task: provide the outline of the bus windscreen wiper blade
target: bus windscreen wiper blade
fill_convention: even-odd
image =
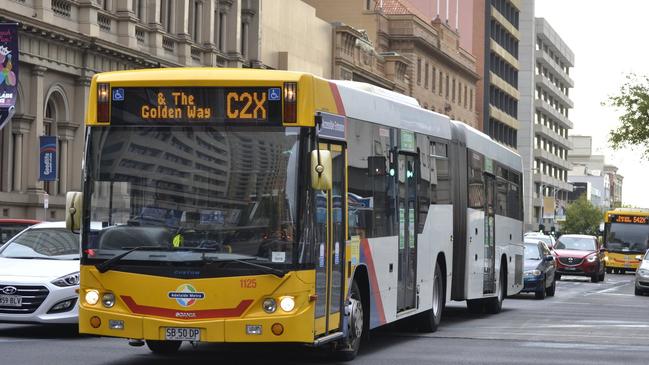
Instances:
[[[96,265],[95,266],[100,273],[104,273],[109,270],[118,262],[123,258],[131,253],[135,251],[162,250],[168,250],[172,247],[166,246],[139,246],[128,249],[128,251],[122,253],[103,262]]]
[[[246,260],[230,258],[224,259],[211,260],[204,256],[203,260],[208,263],[225,262],[235,262],[254,267],[264,270],[266,272],[274,275],[281,278],[285,276],[287,272],[267,266],[251,262]]]

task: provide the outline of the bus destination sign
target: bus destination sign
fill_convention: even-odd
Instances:
[[[210,123],[235,124],[272,124],[277,125],[281,124],[282,114],[281,89],[272,87],[230,88],[207,87],[153,88],[120,88],[112,87],[111,92],[111,124],[120,125],[136,125],[199,122]]]
[[[620,223],[641,224],[649,224],[649,217],[645,216],[625,215],[612,215],[611,214],[610,219],[612,223]]]

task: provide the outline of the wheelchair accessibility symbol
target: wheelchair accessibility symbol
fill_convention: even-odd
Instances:
[[[270,88],[268,92],[268,99],[271,101],[280,101],[281,99],[281,89],[279,88]]]
[[[123,101],[124,99],[124,89],[122,88],[115,88],[117,89],[113,89],[113,101]]]

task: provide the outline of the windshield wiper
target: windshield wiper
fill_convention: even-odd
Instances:
[[[203,261],[207,263],[230,262],[235,262],[261,269],[266,272],[274,275],[281,278],[285,276],[288,272],[281,270],[277,269],[267,266],[251,262],[246,260],[251,260],[258,259],[255,257],[251,257],[248,259],[242,260],[244,259],[225,258],[221,259],[221,258],[216,257],[216,259],[211,259],[207,257],[203,256]]]
[[[128,249],[128,251],[122,253],[103,262],[96,265],[95,266],[100,273],[104,273],[112,268],[118,262],[123,258],[131,253],[135,251],[163,250],[173,249],[173,247],[165,246],[139,246]]]

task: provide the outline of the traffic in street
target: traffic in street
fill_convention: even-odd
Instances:
[[[649,319],[646,318],[649,296],[634,296],[634,275],[609,274],[603,282],[591,283],[587,277],[564,276],[557,283],[555,296],[538,301],[533,293],[524,293],[506,299],[499,315],[469,314],[463,302],[447,305],[438,331],[434,333],[413,332],[410,328],[411,323],[400,323],[371,332],[371,340],[363,347],[353,364],[527,364],[541,361],[546,364],[646,364],[649,357]],[[286,345],[244,346],[200,344],[194,348],[186,342],[174,356],[153,355],[146,347],[128,347],[126,340],[79,335],[75,326],[51,326],[0,324],[0,350],[3,364],[118,364],[122,365],[149,364],[176,364],[180,362],[195,364],[231,363],[248,364],[321,364],[336,363],[325,350]]]

